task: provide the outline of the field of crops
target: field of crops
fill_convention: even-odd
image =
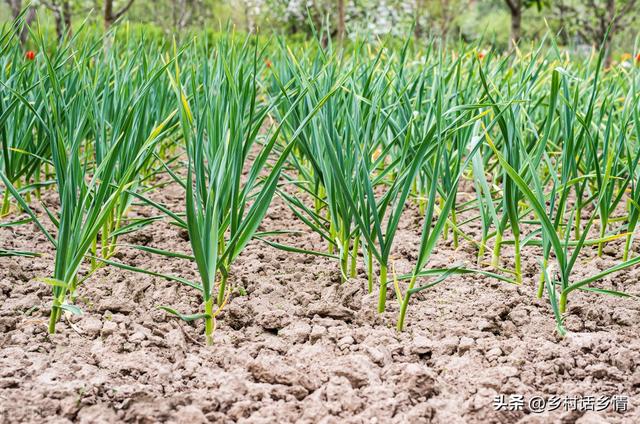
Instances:
[[[0,216],[0,421],[7,422],[474,422],[640,422],[640,367],[639,241],[635,239],[640,215],[640,65],[635,59],[604,69],[602,53],[580,58],[558,48],[551,37],[536,48],[501,55],[463,44],[455,48],[354,42],[347,48],[228,36],[163,44],[125,33],[109,42],[82,32],[54,49],[34,32],[27,52],[7,28],[0,39]],[[583,411],[560,407],[537,415],[532,409],[495,410],[498,396],[630,396],[626,410]]]

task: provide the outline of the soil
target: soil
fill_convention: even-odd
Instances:
[[[42,258],[0,257],[0,422],[61,423],[169,422],[174,423],[580,423],[640,423],[640,301],[586,292],[573,292],[565,322],[570,334],[559,338],[548,300],[535,298],[540,252],[529,246],[523,252],[524,285],[516,286],[475,275],[453,278],[412,298],[405,333],[394,330],[398,306],[390,290],[387,313],[377,314],[377,292],[368,294],[363,269],[358,277],[341,285],[337,262],[327,258],[283,252],[253,240],[232,267],[233,296],[218,319],[214,346],[203,345],[203,322],[183,322],[156,307],[166,305],[185,313],[200,312],[200,298],[193,289],[173,282],[112,267],[101,269],[80,287],[77,304],[83,308],[84,316],[64,316],[53,336],[46,331],[51,288],[34,280],[52,274],[53,249],[33,224],[0,229],[2,247],[43,252]],[[627,411],[582,412],[559,409],[537,415],[529,410],[496,411],[492,403],[499,394],[525,396],[629,396]],[[279,199],[275,199],[262,228],[298,230],[302,233],[278,237],[278,241],[302,248],[324,250],[321,239],[308,231]],[[195,265],[186,260],[158,257],[123,245],[115,257],[120,262],[197,281]],[[122,243],[139,244],[186,253],[191,250],[184,230],[158,222],[123,238]],[[421,221],[416,205],[408,205],[394,250],[396,273],[406,272],[415,260]],[[465,241],[455,250],[450,237],[439,245],[429,265],[438,266],[475,261],[476,249]],[[590,251],[576,267],[576,277],[591,275],[619,261],[622,242],[610,242],[602,259]],[[638,267],[607,278],[596,286],[640,293]],[[174,185],[157,192],[154,198],[180,211],[183,193]],[[505,246],[502,266],[512,268],[512,251]],[[151,215],[149,208],[135,207],[134,214]],[[467,227],[469,235],[478,234],[479,228]],[[55,209],[52,194],[46,200]]]

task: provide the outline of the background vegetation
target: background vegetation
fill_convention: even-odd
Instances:
[[[285,33],[294,38],[308,38],[312,36],[312,28],[329,26],[329,34],[338,39],[365,35],[370,37],[389,36],[404,36],[412,31],[418,40],[439,37],[454,41],[459,40],[472,41],[480,39],[496,48],[505,49],[514,41],[538,41],[549,28],[558,35],[563,44],[587,51],[602,41],[607,30],[611,26],[611,55],[607,60],[608,64],[619,56],[632,53],[638,32],[637,18],[640,14],[640,2],[635,0],[357,0],[51,0],[3,0],[0,4],[0,22],[9,22],[28,6],[27,21],[40,20],[61,36],[67,31],[72,31],[87,19],[91,25],[109,27],[119,18],[146,27],[146,33],[160,36],[185,35],[189,30],[207,28],[215,31],[231,23],[240,32]]]

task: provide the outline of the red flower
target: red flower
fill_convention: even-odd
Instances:
[[[640,64],[640,53],[638,53],[635,58],[636,63]]]
[[[272,64],[272,63],[269,59],[265,59],[265,64],[267,68],[271,68]]]
[[[482,52],[478,52],[477,56],[479,60],[482,60],[485,56],[486,55]]]
[[[30,50],[25,53],[25,58],[30,61],[36,60],[35,59],[35,52],[31,50]]]

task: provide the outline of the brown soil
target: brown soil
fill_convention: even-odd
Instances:
[[[51,275],[53,251],[33,225],[0,230],[3,247],[44,252],[43,258],[0,258],[0,422],[95,423],[105,422],[266,423],[306,422],[337,423],[636,423],[640,422],[640,377],[639,302],[583,292],[572,295],[566,321],[570,334],[563,339],[558,338],[549,301],[535,299],[539,252],[527,247],[524,254],[525,285],[514,286],[477,276],[455,277],[413,298],[404,334],[394,329],[398,306],[389,293],[389,311],[381,316],[375,312],[377,293],[367,294],[364,275],[341,286],[336,262],[330,259],[286,253],[253,241],[232,268],[232,283],[237,290],[218,321],[214,347],[203,346],[203,323],[185,323],[156,308],[164,304],[186,313],[198,313],[200,300],[193,290],[165,280],[112,268],[101,269],[81,289],[77,303],[85,310],[83,317],[66,317],[58,324],[58,334],[50,336],[45,332],[51,289],[33,279]],[[570,395],[579,396],[628,395],[628,412],[565,412],[562,407],[552,413],[534,415],[528,411],[494,411],[492,404],[496,394],[533,396]],[[184,260],[169,260],[123,246],[116,259],[125,263],[197,280],[194,265]],[[321,241],[298,222],[280,200],[275,200],[264,225],[264,229],[299,229],[305,233],[279,238],[297,247],[323,249]],[[189,244],[183,231],[159,222],[121,241],[189,253]],[[405,213],[395,251],[397,272],[405,272],[412,265],[419,240],[420,216],[413,205]],[[464,243],[455,251],[450,240],[441,242],[430,264],[434,266],[475,260],[475,248]],[[619,260],[620,242],[608,245],[605,258],[583,258],[576,275],[590,275]],[[605,280],[599,286],[640,293],[639,269],[632,269]],[[179,211],[182,192],[170,185],[156,196]],[[503,266],[512,267],[512,252],[505,248]],[[154,213],[140,207],[136,213]]]

